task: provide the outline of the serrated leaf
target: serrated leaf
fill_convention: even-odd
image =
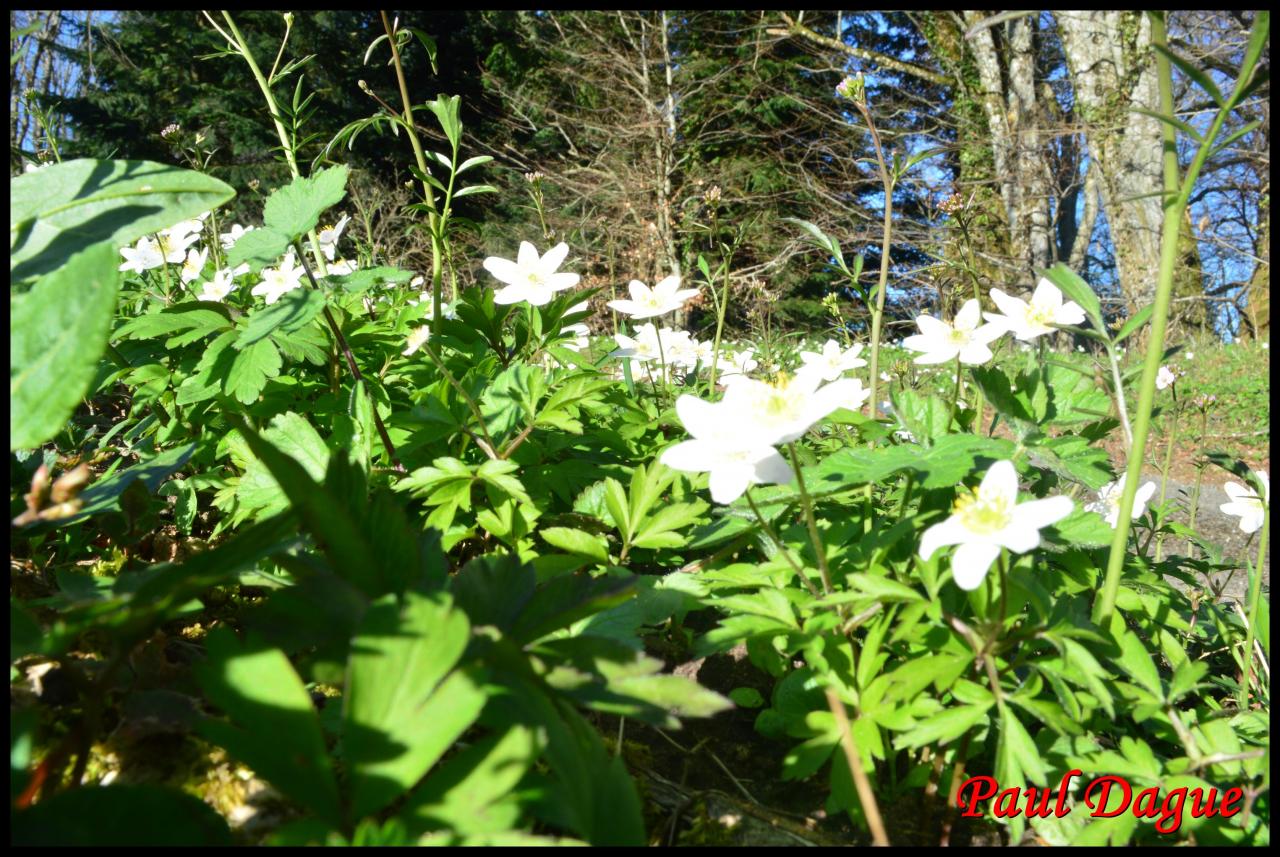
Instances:
[[[234,344],[234,348],[241,351],[258,343],[277,331],[287,333],[301,329],[310,323],[325,308],[324,294],[314,289],[295,289],[283,295],[274,303],[256,309],[249,313],[246,326]]]
[[[454,670],[470,639],[470,626],[466,615],[454,606],[448,593],[421,594],[412,590],[405,593],[401,602],[389,594],[369,608],[352,643],[344,714],[343,749],[352,777],[352,812],[357,817],[373,814],[410,789],[478,717],[486,694],[467,673]]]
[[[256,274],[264,267],[273,264],[283,256],[291,244],[290,236],[272,228],[264,226],[245,232],[236,242],[228,253],[227,265],[234,268],[246,263],[250,265],[250,272]]]
[[[321,170],[308,178],[298,178],[272,193],[264,207],[264,226],[286,236],[291,242],[315,228],[323,212],[343,199],[348,175],[348,168],[344,165],[336,165]]]
[[[277,376],[283,364],[278,351],[270,340],[261,340],[236,354],[226,378],[224,392],[246,405],[255,402],[269,380]]]
[[[115,244],[104,242],[89,247],[75,255],[61,267],[42,277],[29,292],[19,295],[11,292],[10,353],[11,394],[10,450],[35,447],[57,435],[87,392],[108,341],[119,283]]]
[[[549,544],[569,553],[587,557],[603,564],[609,563],[607,543],[603,537],[572,528],[564,527],[548,527],[539,531],[539,535]]]
[[[148,161],[75,159],[11,178],[11,279],[15,281],[40,277],[63,265],[73,255],[102,241],[116,249],[220,205],[235,196],[234,190],[223,182],[198,172]]]

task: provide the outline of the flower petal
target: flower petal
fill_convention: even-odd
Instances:
[[[730,504],[741,496],[749,486],[752,473],[750,466],[743,464],[735,464],[727,466],[721,466],[711,471],[709,487],[713,501],[719,504]]]
[[[978,491],[983,497],[998,498],[1004,499],[1008,506],[1013,508],[1016,501],[1018,486],[1018,477],[1016,469],[1011,460],[1001,460],[994,463],[984,477]]]
[[[927,562],[939,548],[962,543],[971,537],[969,532],[961,523],[957,515],[953,515],[944,521],[930,527],[923,533],[919,548],[919,556]]]
[[[992,564],[999,555],[1000,547],[994,544],[971,542],[960,545],[951,557],[951,564],[954,582],[963,590],[970,591],[977,589],[984,579]]]
[[[561,242],[549,250],[542,257],[538,265],[546,276],[556,272],[559,267],[565,260],[568,254],[569,250],[567,243]]]

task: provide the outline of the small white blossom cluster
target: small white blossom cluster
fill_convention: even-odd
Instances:
[[[118,269],[139,274],[168,265],[178,265],[180,282],[194,291],[196,300],[222,302],[232,295],[237,287],[236,280],[249,272],[249,265],[215,268],[210,274],[210,246],[199,246],[210,211],[138,240],[135,245],[120,249],[124,261]],[[258,282],[251,289],[251,295],[263,297],[269,306],[291,291],[304,286],[305,270],[291,247],[277,265],[261,269]],[[318,233],[320,248],[329,263],[329,274],[351,274],[358,266],[347,259],[336,259],[337,244],[350,218],[344,215],[335,226],[324,226]],[[247,233],[256,227],[234,224],[218,235],[220,249],[226,254]],[[175,125],[165,130],[173,134]]]

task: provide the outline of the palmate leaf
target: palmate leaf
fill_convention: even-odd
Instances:
[[[310,323],[325,307],[324,293],[311,289],[296,289],[282,296],[277,302],[255,310],[249,314],[247,324],[234,344],[235,349],[242,350],[259,342],[275,332],[288,333],[301,329]]]
[[[148,161],[75,159],[11,178],[11,279],[15,281],[34,279],[55,270],[74,254],[101,241],[109,244],[115,249],[223,204],[234,196],[234,190],[223,182],[198,172]],[[120,263],[116,257],[112,269]]]
[[[348,168],[343,164],[319,170],[309,178],[298,178],[273,192],[264,206],[264,226],[286,236],[293,240],[315,228],[323,212],[343,199],[348,175]]]
[[[351,774],[353,811],[357,818],[376,812],[413,786],[476,719],[487,697],[483,689],[467,672],[454,669],[470,641],[470,626],[466,615],[455,607],[448,593],[438,592],[428,595],[409,590],[400,602],[388,595],[370,607],[352,643],[344,714],[343,745],[345,759]]]
[[[212,808],[198,798],[180,791],[147,784],[118,784],[102,787],[84,787],[65,791],[11,816],[11,845],[72,846],[232,846],[231,833],[224,819]]]
[[[273,418],[263,437],[281,451],[297,461],[312,478],[318,481],[323,479],[329,461],[329,451],[324,441],[304,416],[287,411]],[[244,510],[255,512],[259,518],[287,508],[288,498],[261,459],[254,458],[249,463],[237,487],[236,495]]]
[[[932,449],[926,450],[914,445],[908,445],[873,448],[847,448],[826,458],[815,467],[806,470],[805,479],[814,491],[832,491],[880,481],[896,473],[907,471],[914,473],[922,487],[929,489],[958,484],[967,476],[994,461],[1011,457],[1014,447],[1013,443],[1004,439],[959,434],[942,437]]]
[[[91,246],[71,258],[66,264],[41,278],[29,292],[21,295],[11,294],[10,349],[11,397],[10,450],[34,447],[52,438],[64,425],[89,388],[108,340],[119,284],[116,246],[108,241]]]
[[[196,667],[197,678],[210,700],[229,716],[229,721],[210,718],[198,725],[199,732],[254,769],[280,791],[335,828],[341,823],[338,787],[327,753],[317,712],[304,685],[283,652],[252,640],[242,645],[229,630],[218,629],[207,636],[208,659]]]

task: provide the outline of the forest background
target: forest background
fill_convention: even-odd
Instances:
[[[1037,270],[1063,260],[1097,289],[1111,318],[1120,319],[1151,302],[1159,245],[1160,131],[1148,22],[1139,13],[825,12],[477,11],[401,13],[432,45],[434,61],[408,65],[411,91],[461,95],[467,150],[493,156],[482,179],[504,191],[458,202],[465,232],[455,238],[454,291],[477,280],[480,260],[523,241],[569,241],[586,285],[607,285],[601,305],[631,277],[653,282],[671,273],[690,274],[706,244],[708,211],[738,229],[731,278],[736,294],[728,329],[737,333],[818,331],[830,321],[822,298],[845,297],[835,267],[793,263],[808,247],[803,229],[778,228],[783,217],[809,220],[878,269],[882,194],[870,137],[834,89],[848,73],[864,72],[869,106],[888,150],[923,159],[895,191],[888,333],[893,340],[908,334],[919,311],[952,312],[974,287],[1030,288]],[[235,187],[241,222],[288,176],[239,66],[219,55],[219,38],[195,12],[11,12],[11,167],[50,156],[37,128],[43,117],[62,155],[180,161],[199,150],[209,172]],[[1226,341],[1269,338],[1269,86],[1264,83],[1239,110],[1190,199],[1169,340],[1193,336]],[[395,91],[391,68],[364,64],[350,45],[367,44],[381,29],[375,11],[325,11],[295,15],[289,55],[314,58],[304,67],[305,89],[317,92],[302,120],[307,158],[323,162],[336,132],[370,112],[372,92]],[[350,140],[354,233],[363,259],[426,270],[431,240],[406,208],[412,178],[384,136],[365,133]],[[1253,14],[1195,11],[1170,15],[1170,44],[1228,91]],[[273,55],[285,26],[280,13],[245,13],[243,30],[261,56]],[[1203,125],[1215,107],[1180,73],[1177,113],[1192,129]],[[711,310],[694,308],[689,324],[712,323]],[[858,302],[849,300],[844,317],[859,329]],[[176,123],[182,133],[164,139],[159,132]]]

